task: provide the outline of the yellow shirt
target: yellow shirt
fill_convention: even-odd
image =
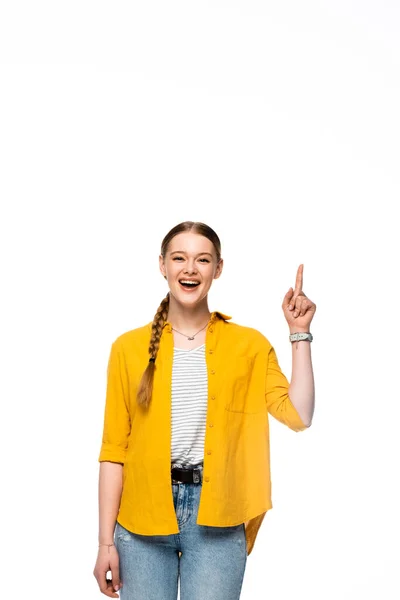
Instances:
[[[207,328],[205,346],[208,377],[208,399],[204,453],[203,481],[196,524],[223,527],[245,523],[247,554],[251,553],[259,529],[267,511],[272,508],[271,494],[269,433],[268,413],[296,432],[306,429],[288,394],[289,382],[281,370],[273,347],[265,336],[255,329],[230,322],[230,317],[214,310]],[[131,532],[143,535],[167,535],[180,533],[173,502],[171,475],[171,390],[174,341],[171,323],[165,322],[156,359],[152,398],[148,412],[136,403],[136,391],[149,359],[148,349],[152,323],[123,333],[113,342],[108,363],[104,426],[99,460],[123,463],[123,487],[117,521]]]

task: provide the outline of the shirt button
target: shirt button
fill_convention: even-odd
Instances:
[[[207,475],[205,478],[204,476],[204,481],[209,482],[209,478]]]
[[[209,354],[212,354],[213,352],[213,351],[211,348],[209,351]]]
[[[215,370],[211,370],[211,374],[215,374]]]
[[[211,396],[212,401],[213,400],[217,399],[216,398],[215,395]]]
[[[206,452],[208,453],[206,454],[211,455],[212,452],[210,450]]]
[[[211,423],[210,422],[209,427],[213,427],[213,424]]]
[[[213,328],[212,327],[208,330],[211,332],[213,332]]]

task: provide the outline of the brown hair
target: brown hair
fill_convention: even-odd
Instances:
[[[164,325],[167,319],[169,306],[169,291],[166,296],[161,302],[153,319],[151,331],[151,336],[148,350],[150,357],[149,362],[144,372],[140,382],[137,394],[137,400],[138,404],[146,408],[149,406],[152,397],[154,373],[156,368],[155,361],[157,354]],[[173,238],[179,233],[188,231],[199,234],[207,238],[213,243],[216,253],[218,262],[221,258],[221,245],[219,237],[213,229],[201,222],[186,221],[177,225],[170,230],[164,238],[161,245],[161,254],[165,259],[169,244]]]

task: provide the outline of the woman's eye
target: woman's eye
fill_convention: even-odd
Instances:
[[[174,257],[173,259],[174,261],[177,260],[183,259],[183,257],[181,257],[177,256],[179,257]],[[207,263],[210,262],[208,261],[210,260],[204,258],[199,260]]]

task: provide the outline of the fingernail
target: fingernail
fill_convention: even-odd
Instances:
[[[293,305],[291,303],[289,306],[289,310],[292,310],[293,309]]]
[[[115,585],[114,587],[115,591],[118,591],[119,587],[119,585]]]

